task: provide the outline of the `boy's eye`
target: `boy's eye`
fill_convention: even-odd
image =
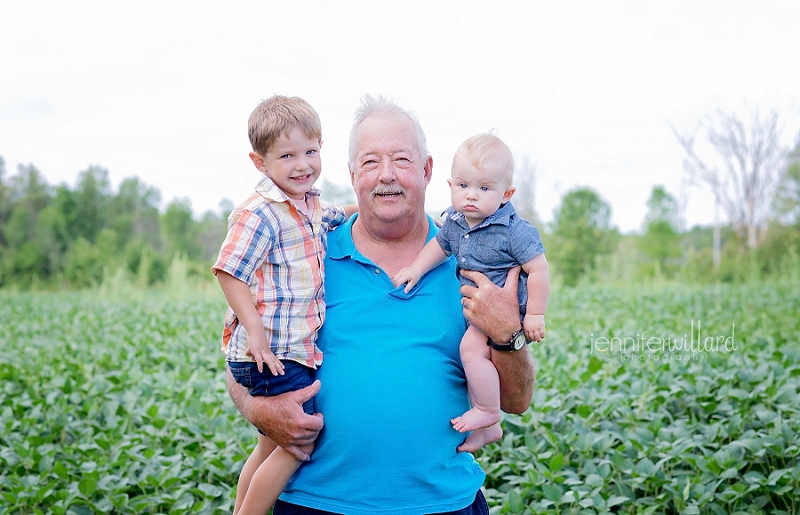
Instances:
[[[312,149],[306,152],[307,155],[312,155],[316,153],[316,150]]]
[[[284,154],[280,156],[281,159],[285,159],[291,157],[291,155],[289,154]]]

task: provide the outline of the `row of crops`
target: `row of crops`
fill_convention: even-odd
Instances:
[[[477,455],[488,476],[485,490],[493,513],[800,513],[800,344],[800,287],[796,284],[671,286],[636,289],[598,287],[560,290],[552,295],[546,340],[532,349],[539,368],[533,407],[523,415],[504,418],[505,438]],[[217,339],[225,302],[216,291],[181,298],[153,291],[114,296],[106,292],[58,293],[0,293],[0,514],[181,513],[231,513],[237,474],[256,439],[254,433],[235,411],[225,392],[222,356],[217,351]]]

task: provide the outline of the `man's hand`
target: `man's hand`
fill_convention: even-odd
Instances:
[[[476,286],[462,285],[460,289],[462,296],[463,313],[469,322],[493,340],[497,342],[508,342],[512,337],[513,333],[521,329],[519,305],[517,294],[520,267],[515,267],[509,271],[503,289],[497,286],[483,274],[475,271],[461,270],[463,276],[475,282]]]
[[[310,459],[310,455],[299,448],[314,443],[325,422],[321,413],[310,415],[303,412],[302,404],[316,395],[320,388],[320,382],[316,381],[311,385],[305,388],[271,397],[252,397],[243,386],[237,383],[228,370],[227,383],[229,393],[236,407],[245,418],[262,431],[274,442],[299,460],[306,461]]]

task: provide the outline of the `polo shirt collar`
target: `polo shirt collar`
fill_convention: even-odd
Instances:
[[[372,263],[359,252],[355,246],[352,236],[352,228],[354,221],[358,218],[359,214],[357,213],[352,216],[342,225],[328,235],[328,239],[327,256],[332,259],[340,259],[351,258],[361,262]],[[438,227],[431,217],[427,215],[429,226],[429,231],[426,239],[426,243],[434,237],[438,231]]]

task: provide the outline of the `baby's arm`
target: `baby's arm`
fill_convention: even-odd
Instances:
[[[436,238],[432,238],[425,246],[410,266],[402,269],[396,273],[392,279],[396,286],[406,283],[405,292],[408,293],[419,280],[423,274],[432,269],[446,260],[449,254],[443,250]]]
[[[523,326],[527,339],[540,342],[545,336],[545,326],[544,315],[546,311],[550,291],[549,270],[548,263],[543,253],[536,256],[521,266],[528,275],[527,284],[528,296],[526,308],[526,314],[523,320]]]
[[[253,357],[257,364],[259,372],[263,372],[263,365],[265,362],[274,376],[283,375],[283,365],[280,361],[270,350],[261,316],[256,309],[253,303],[249,287],[246,283],[221,270],[217,270],[216,276],[230,306],[247,332],[248,353]]]

